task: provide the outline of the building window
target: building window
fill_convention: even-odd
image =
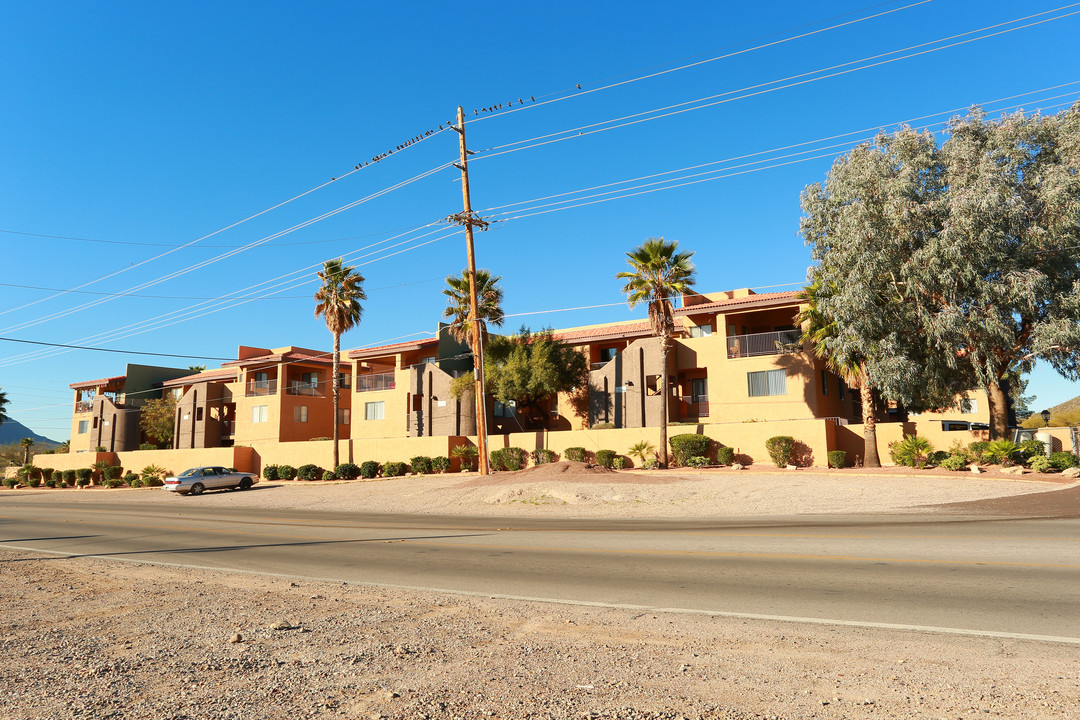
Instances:
[[[600,362],[606,363],[615,358],[618,353],[618,349],[614,347],[608,348],[602,348],[600,351]]]
[[[198,407],[197,409],[196,407],[196,418],[195,418],[197,422],[203,420],[203,414],[204,410],[202,407]]]
[[[661,379],[661,375],[650,375],[646,377],[646,396],[655,396],[659,394],[659,391]]]
[[[301,378],[302,383],[313,389],[318,387],[319,379],[319,372],[308,372],[306,373],[302,373]]]
[[[88,433],[89,429],[89,420],[80,420],[78,424],[78,434],[84,434]]]
[[[298,405],[294,407],[294,422],[305,423],[308,421],[308,405]]]
[[[840,401],[845,401],[846,384],[842,378],[838,378],[838,397]]]
[[[351,388],[351,374],[343,372],[340,372],[338,375],[340,388]]]
[[[496,417],[510,418],[515,417],[516,411],[516,402],[512,400],[505,404],[496,400],[494,402],[493,415]]]
[[[264,423],[268,421],[268,405],[258,405],[256,406],[252,406],[252,414],[251,421],[253,424],[258,423]]]
[[[706,325],[704,326],[689,326],[689,337],[693,338],[698,337],[705,337],[713,335],[713,329],[711,325]]]
[[[338,425],[346,425],[350,424],[351,420],[351,409],[347,408],[339,408],[338,413]]]
[[[786,372],[782,369],[765,371],[747,372],[749,397],[786,395]]]
[[[421,364],[436,364],[437,360],[436,356],[428,356],[421,359]]]
[[[976,399],[965,398],[960,400],[960,410],[961,414],[978,414],[978,405]]]
[[[821,370],[821,382],[822,394],[826,396],[828,395],[828,374],[826,370]]]
[[[380,420],[384,419],[384,411],[385,405],[384,401],[377,401],[375,402],[369,402],[365,403],[365,420]]]

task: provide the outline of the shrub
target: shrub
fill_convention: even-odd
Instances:
[[[657,469],[659,466],[659,461],[655,456],[646,460],[642,464],[642,469],[648,470]]]
[[[439,474],[449,471],[451,463],[448,457],[444,456],[437,456],[432,459],[432,471]]]
[[[40,476],[43,481],[47,481],[51,479],[54,471],[50,468],[40,468],[39,471]]]
[[[504,464],[507,470],[513,471],[520,470],[526,467],[528,462],[529,453],[522,448],[514,447],[508,447],[503,450],[503,454]]]
[[[53,479],[50,475],[50,477],[44,480],[44,486],[51,488],[55,488],[58,481]]]
[[[10,489],[14,489],[19,482],[19,478],[15,477],[8,477],[3,479],[3,484]]]
[[[410,463],[413,474],[424,475],[432,473],[432,459],[428,456],[416,456],[411,459]]]
[[[317,465],[311,463],[300,466],[296,472],[298,479],[305,481],[311,481],[321,479],[323,473],[323,469]]]
[[[969,444],[967,448],[967,455],[972,462],[981,462],[985,460],[984,456],[989,446],[989,442],[985,441],[976,441]]]
[[[532,453],[532,457],[534,465],[539,465],[548,463],[552,463],[556,461],[556,454],[552,451],[548,449],[537,449]]]
[[[147,443],[139,444],[139,450],[153,450],[157,449],[157,445]]]
[[[585,462],[586,454],[585,448],[581,447],[569,447],[564,451],[564,455],[567,460],[578,462]]]
[[[1050,465],[1058,470],[1064,470],[1071,467],[1080,467],[1080,459],[1074,454],[1070,452],[1054,452],[1049,457]]]
[[[329,470],[324,470],[322,476],[322,481],[331,481],[336,479],[337,477],[333,471]]]
[[[281,480],[291,481],[297,477],[298,469],[290,465],[280,465],[278,468],[278,479]]]
[[[590,426],[590,429],[614,429],[614,423],[608,422],[602,422],[600,423],[596,423]]]
[[[146,486],[149,487],[144,479],[140,476],[136,475],[134,479],[129,482],[132,488],[142,487]]]
[[[932,445],[925,438],[912,435],[890,445],[890,454],[894,464],[922,469],[926,467],[933,449]]]
[[[32,488],[36,488],[40,486],[41,482],[41,478],[37,474],[31,473],[26,477],[25,481],[28,486]]]
[[[1051,463],[1050,458],[1044,455],[1038,455],[1031,458],[1030,467],[1033,471],[1041,473],[1049,472],[1052,466]]]
[[[163,486],[163,478],[169,474],[167,470],[155,465],[148,465],[143,468],[141,472],[142,480],[142,484],[147,487]]]
[[[644,467],[647,461],[651,458],[655,458],[655,447],[649,442],[644,440],[634,444],[628,449],[627,454],[638,459],[640,465]]]
[[[1022,457],[1024,462],[1026,463],[1036,456],[1046,456],[1046,449],[1045,445],[1042,441],[1035,439],[1029,439],[1021,443],[1019,447],[1019,452]]]
[[[595,452],[595,456],[596,464],[603,467],[609,468],[613,467],[614,458],[617,454],[614,450],[602,449]]]
[[[95,452],[99,453],[104,452],[106,452],[106,448],[103,446],[96,446],[95,448]]]
[[[616,455],[613,460],[613,468],[619,470],[626,468],[629,462],[627,457],[620,455]]]
[[[967,466],[968,462],[968,458],[962,454],[950,454],[950,455],[941,461],[940,460],[939,466],[947,470],[954,471],[960,470]]]
[[[273,464],[265,466],[262,470],[262,475],[265,480],[270,481],[278,480],[278,472],[279,466]]]
[[[88,486],[94,471],[92,468],[80,468],[75,470],[76,478],[76,485],[80,487]]]
[[[381,468],[379,463],[375,461],[369,460],[362,463],[360,467],[360,476],[366,479],[371,479],[378,476]]]
[[[1018,455],[1020,447],[1010,439],[999,439],[989,443],[984,455],[992,463],[1006,466],[1014,464],[1014,456]]]
[[[393,477],[404,476],[409,470],[408,464],[401,462],[388,462],[384,464],[382,469],[384,477]]]
[[[669,441],[674,457],[674,461],[677,465],[686,466],[691,458],[697,456],[707,456],[711,440],[705,435],[688,433],[672,436]]]
[[[479,454],[478,448],[474,445],[458,445],[451,449],[450,453],[450,457],[458,459],[460,463],[460,467],[462,471],[475,469],[476,464]]]
[[[110,480],[115,479],[120,479],[123,474],[123,468],[120,466],[111,466],[105,470],[105,477]]]
[[[63,479],[65,484],[74,487],[77,475],[75,470],[71,469],[72,470],[63,470]]]
[[[828,463],[829,467],[836,468],[842,468],[846,466],[846,452],[841,450],[835,450],[827,452]]]
[[[142,485],[140,476],[132,472],[127,472],[123,479],[125,483],[131,487],[138,487]]]
[[[359,477],[360,473],[360,467],[353,463],[348,462],[346,463],[339,464],[335,470],[337,477],[350,480]]]
[[[790,436],[775,436],[768,439],[765,444],[767,450],[772,460],[777,467],[785,467],[791,463],[795,444],[795,439]]]
[[[733,464],[734,460],[734,448],[723,446],[717,447],[716,456],[717,465],[725,466]]]
[[[698,468],[703,468],[708,465],[708,458],[704,456],[694,456],[688,459],[687,464],[689,467]]]
[[[114,489],[123,486],[124,482],[119,478],[109,478],[104,482],[108,488]]]
[[[928,456],[928,464],[936,466],[940,466],[941,462],[950,456],[950,452],[942,450],[932,451]]]

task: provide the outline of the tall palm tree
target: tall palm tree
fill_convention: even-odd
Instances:
[[[679,252],[677,241],[666,242],[661,238],[648,238],[643,244],[627,254],[627,261],[633,270],[619,273],[615,277],[627,281],[621,291],[626,294],[629,306],[633,308],[639,303],[647,303],[649,321],[653,334],[660,339],[662,366],[661,389],[662,400],[661,406],[660,461],[665,468],[668,463],[668,450],[667,431],[669,395],[668,388],[668,357],[674,333],[674,321],[672,297],[689,291],[695,283],[695,267],[691,261],[693,252]]]
[[[473,336],[470,318],[470,296],[468,270],[463,270],[461,277],[450,275],[446,278],[447,287],[441,292],[448,297],[448,304],[443,313],[443,317],[450,320],[449,331],[459,341],[465,340]],[[477,307],[481,337],[487,334],[487,323],[500,327],[505,319],[501,305],[503,300],[503,290],[498,284],[501,280],[501,276],[492,277],[490,271],[479,268],[476,272]]]
[[[367,299],[362,286],[365,278],[353,268],[343,265],[343,258],[324,261],[324,269],[316,274],[323,284],[314,296],[316,303],[314,315],[325,319],[326,326],[333,336],[332,392],[333,396],[333,471],[339,466],[339,441],[340,343],[341,335],[359,324],[363,309],[359,301]]]
[[[20,440],[19,444],[23,449],[23,464],[25,465],[30,462],[30,449],[36,443],[31,437],[25,437]]]
[[[866,358],[850,354],[840,355],[831,341],[837,337],[839,330],[836,322],[820,309],[819,300],[822,293],[822,284],[820,280],[814,280],[802,290],[807,304],[796,317],[796,323],[803,328],[803,341],[810,343],[816,355],[824,360],[828,368],[836,372],[848,386],[858,385],[863,409],[864,441],[863,467],[880,468],[880,460],[877,448],[876,427],[876,411],[873,389],[867,373]]]
[[[6,396],[6,392],[0,389],[0,424],[10,419],[6,414],[6,407],[9,401]]]

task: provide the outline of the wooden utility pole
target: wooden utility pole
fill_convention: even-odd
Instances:
[[[469,152],[466,147],[463,107],[457,106],[457,126],[451,126],[459,135],[460,163],[457,167],[461,170],[464,211],[460,214],[451,215],[449,219],[464,226],[466,234],[469,289],[470,293],[470,307],[471,345],[474,361],[474,368],[477,438],[479,469],[481,475],[490,474],[487,445],[486,403],[484,397],[484,370],[477,294],[473,231],[474,225],[486,230],[488,224],[472,212],[471,205],[467,159]]]

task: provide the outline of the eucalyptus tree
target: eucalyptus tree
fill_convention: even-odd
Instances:
[[[662,372],[661,381],[660,462],[665,468],[668,463],[668,451],[667,432],[669,393],[668,388],[668,358],[674,334],[674,319],[672,297],[690,291],[695,283],[695,267],[691,261],[694,252],[679,252],[677,241],[666,242],[661,238],[648,238],[643,244],[626,254],[631,270],[618,273],[615,278],[627,281],[621,290],[627,297],[629,307],[633,308],[640,303],[647,303],[649,321],[653,334],[660,339]]]
[[[360,323],[363,309],[359,301],[367,299],[363,287],[364,277],[353,268],[343,265],[343,258],[323,262],[323,270],[316,273],[322,284],[314,296],[316,303],[314,311],[315,317],[323,317],[327,327],[333,336],[332,387],[333,399],[333,469],[335,473],[339,463],[339,418],[340,370],[340,336]]]
[[[472,324],[470,318],[470,292],[468,270],[464,270],[460,276],[449,275],[445,278],[447,286],[442,292],[447,298],[447,306],[444,310],[443,317],[449,319],[449,331],[459,341],[470,339],[472,335]],[[475,271],[479,326],[481,337],[486,336],[488,323],[500,327],[505,319],[502,307],[503,291],[499,284],[501,276],[492,276],[489,270],[479,269]]]

